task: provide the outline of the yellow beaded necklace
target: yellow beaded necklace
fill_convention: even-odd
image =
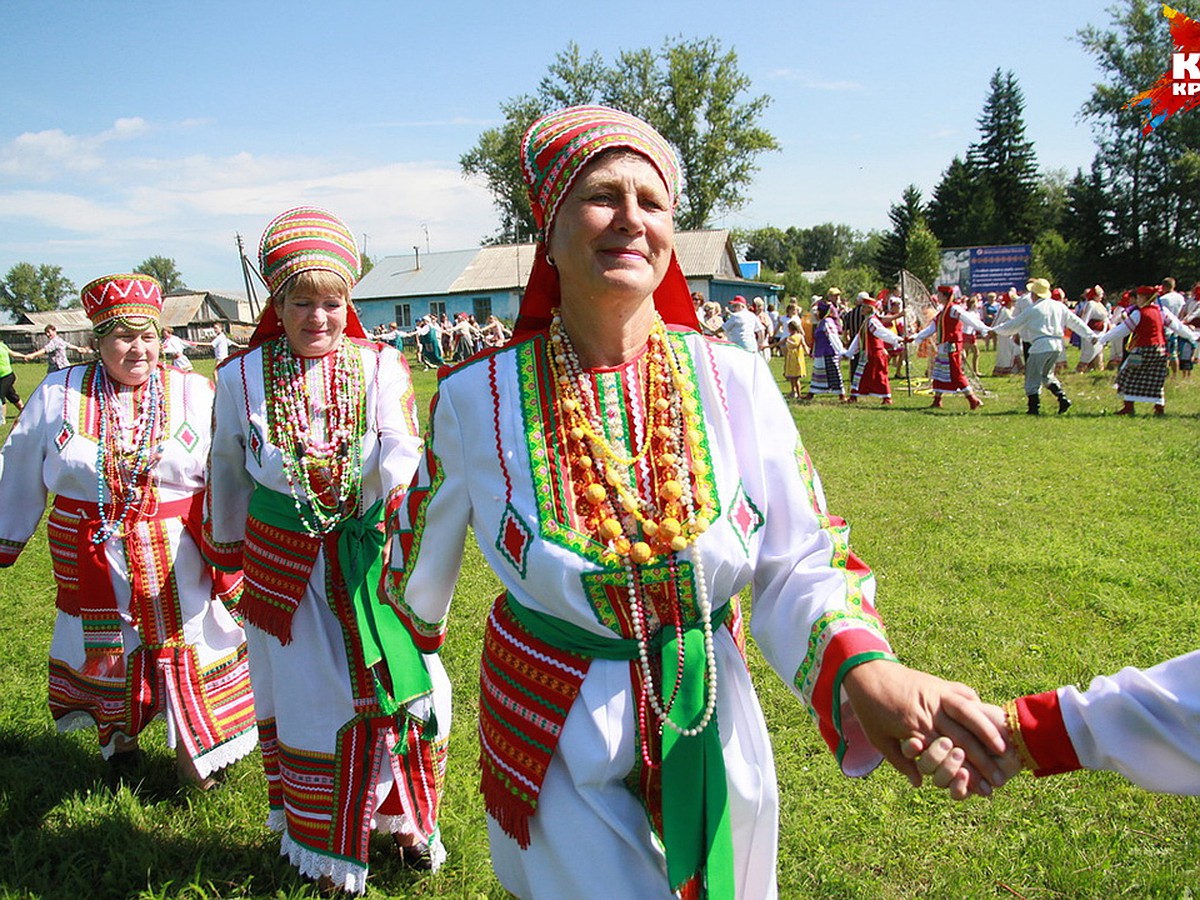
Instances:
[[[621,453],[605,435],[601,417],[585,387],[587,378],[562,324],[558,309],[554,311],[550,328],[550,360],[564,425],[566,450],[576,497],[576,507],[587,527],[616,558],[642,565],[673,552],[683,551],[711,525],[715,511],[714,499],[694,475],[704,475],[707,467],[699,451],[703,436],[696,391],[680,364],[660,316],[656,316],[650,330],[643,382],[644,435],[634,454]],[[644,499],[637,488],[637,467],[647,467],[656,496]]]

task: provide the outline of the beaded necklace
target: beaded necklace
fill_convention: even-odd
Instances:
[[[337,349],[315,360],[296,356],[285,336],[264,346],[267,401],[271,418],[272,442],[282,450],[283,469],[298,516],[306,533],[314,536],[328,534],[357,507],[363,467],[362,439],[366,428],[364,377],[358,351],[344,340]]]
[[[630,444],[638,447],[631,455],[620,451],[605,437],[604,418],[619,416],[619,409],[598,410],[588,380],[557,309],[553,310],[549,334],[551,364],[578,515],[582,516],[584,528],[609,549],[611,559],[624,567],[639,668],[643,677],[638,716],[644,733],[648,703],[659,723],[687,737],[702,733],[715,714],[717,683],[711,608],[700,554],[693,544],[709,527],[715,514],[715,500],[692,475],[701,473],[702,422],[694,386],[680,364],[661,317],[656,314],[648,336],[641,396],[634,398],[644,417],[641,439],[631,431]],[[690,548],[705,652],[706,705],[699,723],[686,729],[668,718],[684,675],[683,615],[676,595],[669,622],[679,633],[676,688],[664,702],[655,690],[647,630],[647,612],[639,586],[638,567],[665,558],[674,571],[676,555]],[[645,499],[638,485],[639,470],[655,496]],[[643,742],[643,762],[653,765]],[[608,406],[620,402],[609,396]]]
[[[96,475],[100,525],[92,538],[93,543],[102,544],[141,518],[153,515],[158,503],[154,468],[161,456],[165,416],[165,401],[160,368],[155,368],[145,384],[127,389],[109,377],[102,364],[93,367],[90,391],[98,406],[98,425]],[[129,398],[130,411],[126,410],[125,396]]]

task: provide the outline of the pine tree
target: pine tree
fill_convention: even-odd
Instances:
[[[976,166],[956,155],[935,189],[928,210],[927,219],[930,228],[943,247],[962,247],[986,243],[995,215],[995,207],[990,186]]]
[[[980,139],[968,149],[967,162],[987,187],[994,209],[979,242],[988,244],[1031,243],[1038,230],[1037,165],[1033,142],[1026,138],[1023,116],[1024,98],[1014,74],[997,69],[990,82],[990,91],[979,120]]]
[[[925,212],[920,190],[914,185],[909,185],[903,193],[901,203],[892,205],[889,211],[889,218],[893,227],[883,234],[875,259],[875,267],[886,283],[894,278],[899,270],[906,267],[908,256],[908,240],[910,231],[916,223],[925,221]]]

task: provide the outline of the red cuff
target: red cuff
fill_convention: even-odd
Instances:
[[[1024,746],[1035,765],[1034,774],[1038,777],[1078,770],[1081,766],[1063,720],[1057,690],[1019,698],[1015,701],[1020,729],[1017,738]]]

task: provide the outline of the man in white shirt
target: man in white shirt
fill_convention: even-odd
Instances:
[[[1058,399],[1058,413],[1063,414],[1072,406],[1054,372],[1055,364],[1064,347],[1063,336],[1065,326],[1079,334],[1082,341],[1095,341],[1094,334],[1083,320],[1077,316],[1063,303],[1051,297],[1051,285],[1047,279],[1035,278],[1028,283],[1027,288],[1035,301],[1012,319],[993,327],[998,334],[1018,333],[1031,335],[1029,354],[1026,361],[1025,386],[1028,403],[1027,414],[1036,415],[1040,412],[1040,391],[1043,384]]]
[[[723,331],[728,341],[752,352],[757,352],[761,344],[764,327],[759,318],[747,309],[746,301],[743,296],[739,295],[734,297],[730,304],[730,314],[726,319],[723,326]]]
[[[1176,289],[1175,279],[1171,277],[1165,277],[1162,281],[1162,291],[1158,299],[1159,305],[1164,309],[1169,311],[1175,318],[1179,319],[1186,299]],[[1181,338],[1175,334],[1168,334],[1167,339],[1167,350],[1168,364],[1172,374],[1177,374],[1179,370],[1179,345]]]

